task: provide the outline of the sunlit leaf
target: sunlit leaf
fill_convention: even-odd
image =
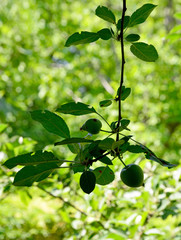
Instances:
[[[109,138],[105,138],[104,140],[100,141],[99,146],[98,144],[99,148],[101,148],[103,150],[107,150],[112,149],[112,146],[115,141],[113,140],[115,139]]]

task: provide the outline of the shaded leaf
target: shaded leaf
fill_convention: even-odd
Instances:
[[[105,28],[103,29],[101,29],[101,30],[96,33],[98,33],[100,38],[103,40],[110,40],[108,39],[112,38],[112,34],[110,30],[111,29]]]
[[[137,145],[131,145],[127,148],[127,152],[128,151],[132,153],[140,153],[144,152],[143,148],[141,146]]]
[[[125,16],[124,19],[123,29],[125,29],[127,27],[130,20],[130,16]],[[117,30],[120,31],[121,31],[121,25],[122,19],[119,19],[117,23]]]
[[[68,138],[66,139],[65,139],[59,142],[54,143],[55,146],[60,145],[70,144],[75,143],[80,143],[93,142],[93,140],[91,140],[83,138]]]
[[[58,160],[57,157],[54,156],[52,152],[49,152],[40,150],[40,151],[30,153],[26,154],[20,155],[19,156],[8,159],[3,165],[10,169],[18,165],[30,166],[28,165],[37,165],[43,163],[58,163],[62,161],[60,160]]]
[[[74,173],[74,174],[80,172],[84,172],[85,170],[85,166],[84,166],[81,164],[80,164],[74,163],[76,164],[72,164],[72,169]]]
[[[125,140],[123,139],[120,140],[113,143],[112,148],[113,150],[117,148],[118,148],[125,143]]]
[[[99,161],[105,164],[109,165],[113,165],[112,161],[106,156],[102,157],[104,158],[99,159]]]
[[[107,107],[111,105],[112,103],[112,101],[110,100],[104,100],[99,103],[100,107]]]
[[[90,106],[83,103],[77,102],[79,103],[72,102],[59,106],[61,107],[56,110],[58,112],[60,112],[66,114],[76,115],[76,116],[88,114],[92,113],[96,113],[96,110],[92,107],[90,107]]]
[[[121,95],[121,100],[123,101],[129,96],[131,92],[131,88],[122,88]]]
[[[138,9],[131,15],[128,27],[133,27],[135,25],[143,23],[148,17],[153,10],[157,5],[149,4],[145,4],[140,8]]]
[[[123,119],[119,122],[121,123],[121,128],[124,129],[128,129],[127,126],[128,126],[130,122],[131,121],[127,119]]]
[[[79,144],[75,143],[76,144],[68,144],[68,147],[71,152],[75,154],[78,154],[80,152],[80,148]]]
[[[134,42],[139,40],[140,38],[141,37],[137,34],[129,34],[128,37],[127,35],[125,39],[129,42]]]
[[[83,31],[81,33],[77,32],[70,36],[67,40],[65,44],[66,47],[68,47],[72,45],[84,44],[93,42],[98,40],[99,39],[99,35],[100,34],[91,32]]]
[[[41,111],[43,110],[38,110],[30,112],[32,119],[33,119],[41,123],[45,129],[51,133],[53,133],[64,138],[69,138],[70,136],[69,128],[68,127],[64,120],[59,116],[54,113],[51,112],[47,110]]]
[[[115,176],[113,171],[107,166],[105,167],[99,167],[95,169],[94,169],[93,173],[95,174],[96,178],[96,183],[100,185],[106,185],[110,183],[114,180]]]
[[[96,182],[96,178],[94,173],[89,171],[86,171],[81,175],[80,180],[80,186],[83,191],[88,194],[89,194],[94,190]]]
[[[111,23],[115,23],[116,21],[115,15],[112,13],[113,12],[106,7],[104,6],[98,6],[95,12],[96,15],[101,18],[105,20],[106,21],[110,22]]]
[[[112,149],[112,146],[115,141],[114,139],[110,138],[105,138],[104,140],[100,141],[99,145],[98,146],[99,148],[103,150],[107,150]]]
[[[145,43],[141,42],[137,43],[133,43],[130,48],[131,52],[138,58],[144,61],[149,62],[153,62],[157,60],[158,58],[158,54],[154,46],[153,45],[149,45]]]
[[[38,182],[41,181],[49,176],[53,171],[54,170],[58,168],[58,167],[59,166],[54,163],[47,163],[45,164],[40,164],[36,166],[27,166],[21,169],[15,176],[13,184],[16,186],[31,186],[34,182]]]

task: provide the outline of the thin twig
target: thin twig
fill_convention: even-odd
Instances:
[[[54,198],[58,198],[59,199],[66,204],[70,206],[82,214],[86,216],[88,216],[86,213],[81,210],[76,206],[70,202],[69,201],[65,201],[64,198],[60,197],[62,196],[57,196],[48,191],[42,187],[37,185],[37,187],[49,195]]]

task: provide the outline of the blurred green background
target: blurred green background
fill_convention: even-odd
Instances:
[[[39,109],[48,109],[53,112],[59,106],[69,101],[80,101],[93,106],[110,122],[117,120],[117,107],[115,103],[106,109],[100,109],[98,105],[99,101],[110,98],[114,98],[119,84],[120,74],[120,46],[113,41],[100,41],[87,45],[80,45],[76,47],[65,48],[64,44],[68,36],[77,31],[85,30],[90,31],[97,31],[111,25],[95,16],[94,11],[98,5],[104,5],[112,9],[118,20],[121,16],[121,1],[69,0],[3,0],[0,5],[0,159],[2,163],[7,159],[16,155],[42,149],[51,149],[63,158],[73,158],[67,147],[52,148],[54,142],[60,139],[56,136],[47,132],[41,125],[31,119],[28,111]],[[170,170],[147,160],[142,155],[130,154],[125,156],[125,163],[137,162],[144,169],[145,177],[145,188],[131,189],[123,185],[119,178],[119,174],[122,167],[120,162],[116,161],[112,168],[116,173],[116,180],[107,186],[97,186],[93,194],[85,195],[79,187],[79,173],[75,174],[67,169],[55,172],[49,179],[42,183],[45,190],[40,189],[36,185],[30,188],[12,186],[14,172],[0,166],[0,239],[6,240],[21,239],[33,240],[50,239],[54,240],[63,239],[71,240],[78,239],[96,239],[171,240],[181,240],[181,186],[180,179],[181,171],[179,166]],[[149,2],[158,5],[146,22],[129,32],[139,33],[142,41],[155,45],[159,54],[159,59],[154,63],[145,63],[133,56],[129,50],[129,45],[125,46],[126,61],[125,70],[125,86],[133,88],[130,96],[123,104],[123,117],[131,119],[130,127],[135,139],[147,145],[160,157],[172,163],[180,164],[181,147],[181,80],[181,0],[167,0],[159,1],[149,0]],[[68,116],[63,116],[70,128],[72,136],[78,136],[80,127],[88,117],[74,117]],[[128,15],[148,1],[131,0],[127,1]]]

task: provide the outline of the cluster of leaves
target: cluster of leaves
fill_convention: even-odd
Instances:
[[[55,169],[63,168],[62,164],[66,162],[72,163],[69,167],[73,169],[74,173],[83,172],[80,179],[80,185],[84,192],[89,193],[93,191],[96,183],[102,185],[106,185],[110,183],[114,180],[114,173],[109,166],[113,164],[112,161],[117,157],[123,157],[123,154],[127,151],[133,153],[144,153],[146,158],[157,162],[163,166],[170,168],[176,166],[166,161],[157,157],[152,151],[142,144],[134,140],[131,135],[127,136],[121,133],[124,130],[129,130],[127,127],[130,121],[126,119],[121,119],[121,124],[119,128],[115,128],[115,122],[111,123],[110,127],[109,136],[102,140],[94,140],[86,137],[84,138],[79,138],[71,137],[69,129],[63,118],[56,114],[47,110],[44,111],[38,110],[30,112],[33,119],[41,123],[46,130],[59,136],[66,139],[54,144],[56,146],[63,145],[67,145],[72,153],[76,154],[74,161],[64,160],[58,159],[52,152],[44,151],[39,151],[32,153],[25,154],[14,157],[6,161],[3,165],[11,169],[19,165],[25,166],[16,174],[14,181],[14,186],[30,186],[35,182],[41,181],[49,176]],[[94,108],[82,103],[71,102],[61,106],[55,111],[65,114],[70,114],[76,116],[84,115],[93,113],[100,115]],[[118,130],[123,137],[119,141],[115,141],[111,136],[117,133]],[[106,165],[93,169],[92,171],[91,167],[97,160]],[[130,140],[131,140],[137,143],[133,145],[129,143]]]
[[[89,43],[97,41],[98,39],[107,40],[112,38],[120,42],[120,35],[122,18],[117,21],[115,15],[111,10],[104,6],[99,6],[95,12],[96,15],[104,20],[113,24],[115,28],[115,32],[112,28],[105,28],[98,31],[97,33],[93,32],[83,31],[80,33],[77,32],[70,36],[66,42],[65,46],[68,47],[72,45],[75,45]],[[143,42],[137,42],[140,38],[139,34],[131,33],[127,35],[125,34],[124,40],[131,43],[130,49],[133,54],[138,58],[144,61],[149,62],[155,62],[158,58],[158,53],[153,45],[149,45]],[[144,4],[141,8],[137,9],[131,16],[125,16],[124,21],[123,30],[124,28],[124,33],[129,29],[139,24],[143,23],[154,9],[157,5],[149,4]]]
[[[45,151],[39,151],[18,156],[10,159],[3,164],[10,169],[19,165],[25,166],[15,175],[14,182],[14,186],[30,186],[35,182],[39,182],[46,178],[55,170],[60,168],[69,167],[73,169],[74,173],[82,172],[80,179],[80,186],[85,193],[91,193],[94,189],[96,184],[105,185],[111,183],[114,179],[114,173],[109,166],[113,164],[112,161],[117,157],[122,161],[124,152],[139,153],[144,153],[146,158],[157,162],[163,166],[170,168],[174,167],[175,165],[157,157],[150,149],[132,138],[132,135],[127,135],[120,133],[124,130],[130,131],[128,127],[130,120],[128,119],[121,119],[120,124],[117,120],[109,124],[104,117],[97,112],[94,108],[82,103],[70,102],[59,107],[55,112],[77,116],[91,114],[96,114],[104,120],[109,127],[109,131],[100,129],[101,130],[108,133],[107,137],[103,139],[93,140],[88,137],[80,138],[71,137],[69,128],[63,118],[56,114],[47,110],[42,110],[32,111],[31,115],[33,119],[41,123],[46,130],[63,138],[65,140],[55,143],[55,146],[62,145],[67,145],[72,153],[76,154],[74,161],[64,160],[58,159],[53,153]],[[104,40],[115,39],[116,41],[120,41],[120,34],[123,18],[116,21],[116,17],[107,7],[99,6],[96,10],[95,14],[99,17],[115,25],[116,30],[106,28],[102,29],[96,33],[88,32],[75,33],[69,37],[65,45],[68,46],[94,42],[100,38]],[[134,43],[141,38],[138,34],[131,33],[125,37],[125,40],[131,43],[130,49],[133,54],[140,59],[147,62],[153,62],[157,60],[158,56],[156,49],[151,45],[142,42]],[[145,4],[134,12],[131,16],[125,16],[123,28],[126,32],[127,29],[144,22],[152,11],[157,6],[150,4]],[[123,101],[129,96],[131,89],[121,85],[121,90],[119,87],[114,101]],[[100,107],[107,107],[112,104],[112,100],[104,100],[99,103]],[[90,167],[98,161],[106,165],[93,169]],[[115,134],[123,136],[118,141],[110,137],[117,135]],[[70,162],[71,166],[60,166],[66,162]],[[121,99],[117,98],[120,94]],[[132,146],[131,141],[135,142]]]

